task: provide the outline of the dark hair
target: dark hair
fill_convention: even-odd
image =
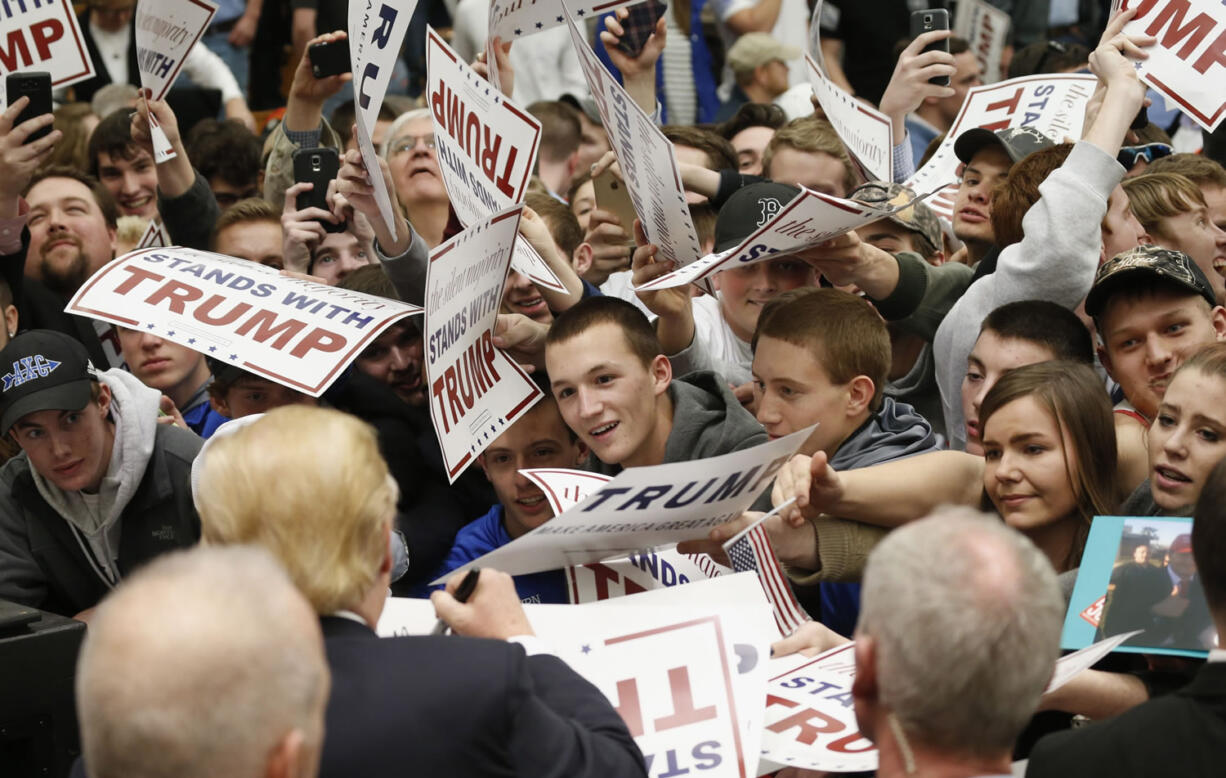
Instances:
[[[36,185],[44,180],[54,178],[65,178],[77,181],[85,186],[91,191],[108,227],[112,229],[116,228],[119,215],[118,206],[113,196],[94,176],[85,173],[74,167],[55,165],[40,169],[32,177],[23,194],[27,195]]]
[[[663,349],[651,324],[645,315],[633,304],[612,296],[597,296],[584,299],[561,314],[555,319],[547,334],[545,347],[570,340],[601,324],[612,324],[621,332],[629,349],[639,360],[644,367],[648,368],[656,357],[663,354]]]
[[[538,158],[548,162],[557,162],[565,160],[578,149],[581,141],[582,126],[576,109],[560,101],[538,101],[528,106],[526,110],[541,122],[541,131]]]
[[[572,203],[575,199],[578,189],[585,184],[592,181],[590,170],[580,170],[575,173],[571,180],[570,185],[566,194],[566,199],[568,204]]]
[[[675,145],[683,145],[697,149],[706,155],[710,163],[711,170],[739,169],[736,150],[727,139],[711,131],[689,126],[669,125],[661,129],[666,138]]]
[[[1094,360],[1093,343],[1089,332],[1082,322],[1073,312],[1053,302],[1042,300],[1024,300],[1003,305],[992,311],[983,321],[979,332],[991,331],[1003,339],[1023,340],[1043,347],[1052,352],[1054,359],[1092,365]]]
[[[1025,215],[1040,198],[1039,187],[1053,171],[1062,166],[1073,148],[1072,144],[1064,143],[1033,152],[1012,166],[1005,180],[999,184],[994,193],[991,206],[991,221],[997,247],[1002,248],[1020,242],[1024,236],[1022,225]]]
[[[763,309],[751,344],[755,352],[760,338],[767,337],[783,341],[808,350],[834,384],[845,384],[862,375],[872,379],[875,393],[869,406],[874,412],[881,407],[891,361],[891,347],[886,325],[874,308],[862,298],[840,290],[807,287],[788,291],[775,297]]]
[[[361,266],[348,274],[336,285],[339,288],[394,300],[399,300],[400,298],[394,285],[380,264]]]
[[[99,174],[99,155],[106,152],[110,157],[131,160],[143,149],[131,137],[131,118],[137,109],[127,107],[121,108],[102,118],[90,136],[87,153],[88,157],[88,172],[96,178]]]
[[[257,182],[260,170],[261,144],[254,134],[238,121],[232,119],[221,122],[210,118],[198,122],[189,132],[186,142],[186,152],[193,165],[208,182],[216,177],[237,188],[253,187]]]
[[[715,127],[715,132],[722,137],[729,141],[743,130],[754,127],[765,127],[776,130],[780,129],[787,121],[787,116],[781,107],[775,104],[767,104],[748,102],[741,106],[733,116],[725,122]]]
[[[1014,54],[1009,66],[1007,78],[1011,79],[1023,76],[1045,73],[1058,73],[1088,63],[1090,51],[1087,46],[1076,43],[1064,43],[1056,41],[1038,41],[1025,46]]]
[[[1226,458],[1216,465],[1207,478],[1195,507],[1192,531],[1192,550],[1200,580],[1210,609],[1219,617],[1226,608]]]
[[[583,241],[584,233],[576,217],[569,207],[548,194],[528,193],[525,197],[525,204],[537,212],[545,222],[554,240],[563,253],[563,258],[567,263],[571,262],[575,251]]]
[[[329,123],[340,139],[340,147],[342,151],[348,143],[352,136],[352,126],[355,121],[355,114],[354,101],[351,99],[342,103],[335,108],[329,118]],[[381,106],[375,121],[394,121],[398,115],[397,110],[386,100]],[[374,127],[370,127],[371,132],[374,132]]]

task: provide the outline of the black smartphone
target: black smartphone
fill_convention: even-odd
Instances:
[[[312,72],[316,80],[345,73],[350,72],[352,68],[348,39],[332,40],[312,44],[308,49],[308,55],[312,68]]]
[[[948,10],[943,9],[931,9],[912,12],[910,19],[910,31],[912,40],[924,33],[936,30],[950,30],[950,20]],[[949,38],[924,46],[923,52],[938,50],[948,53],[950,48]],[[943,86],[950,86],[952,79],[948,76],[940,76],[929,79],[930,83]]]
[[[51,78],[49,72],[18,72],[7,75],[5,86],[7,103],[10,105],[22,96],[28,97],[30,101],[14,121],[14,127],[26,121],[53,112]],[[25,142],[28,143],[46,136],[51,132],[52,126],[48,125],[32,133]]]
[[[314,183],[313,190],[297,194],[296,206],[299,211],[313,206],[330,212],[326,197],[329,183],[337,176],[339,168],[339,155],[336,149],[325,147],[299,149],[293,153],[294,179],[296,183],[309,182]],[[345,228],[344,223],[337,224],[327,220],[319,219],[326,232],[342,232]]]
[[[616,47],[632,59],[638,57],[649,38],[653,33],[658,22],[667,9],[667,4],[662,0],[644,0],[646,1],[629,7],[626,19],[620,21],[624,32]]]

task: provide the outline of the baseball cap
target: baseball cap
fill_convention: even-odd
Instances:
[[[1164,279],[1203,297],[1212,307],[1217,305],[1216,297],[1212,287],[1200,269],[1188,255],[1182,252],[1151,245],[1143,245],[1123,252],[1100,266],[1090,291],[1086,299],[1085,310],[1092,317],[1098,317],[1114,289],[1124,278],[1148,277],[1152,279]]]
[[[0,353],[0,369],[5,371],[0,378],[0,434],[6,434],[19,419],[31,413],[46,410],[81,410],[91,401],[91,382],[98,380],[98,373],[90,361],[85,346],[66,334],[49,330],[33,330],[15,337]]]
[[[1169,550],[1172,552],[1191,552],[1192,548],[1191,535],[1185,533],[1177,536],[1172,542]]]
[[[983,128],[974,128],[966,131],[959,135],[954,145],[955,154],[960,161],[969,164],[976,153],[992,144],[999,144],[1015,164],[1031,153],[1054,146],[1053,140],[1037,130],[1029,127],[1013,127],[994,131]]]
[[[891,221],[920,235],[928,245],[930,252],[936,252],[943,247],[941,226],[935,213],[924,202],[914,202],[913,204],[887,217]],[[862,185],[852,192],[849,199],[869,205],[898,207],[915,199],[915,193],[898,183],[888,182],[871,182]]]
[[[763,181],[744,186],[729,197],[717,215],[714,251],[718,253],[735,247],[775,216],[785,204],[801,193],[800,189],[794,186],[768,181]]]
[[[579,97],[571,93],[565,93],[558,98],[558,100],[581,112],[593,123],[598,126],[603,126],[603,122],[596,103],[594,99],[588,96]]]
[[[747,72],[774,60],[786,62],[799,58],[802,52],[796,47],[783,44],[768,32],[749,32],[741,35],[727,51],[727,62],[730,69],[737,74]]]

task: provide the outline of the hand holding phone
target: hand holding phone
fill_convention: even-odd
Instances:
[[[49,72],[19,72],[7,74],[5,87],[7,103],[10,105],[22,96],[29,97],[29,102],[14,121],[13,128],[24,122],[53,111],[52,101],[51,78]],[[31,133],[25,141],[26,144],[47,136],[52,131],[52,126],[48,125]]]
[[[307,53],[311,64],[313,75],[317,80],[350,72],[352,68],[350,50],[347,38],[342,38],[337,40],[323,41],[312,44],[308,47]]]
[[[337,177],[339,169],[339,155],[336,149],[325,147],[298,149],[293,155],[294,179],[296,183],[309,182],[313,184],[313,188],[309,191],[298,194],[296,202],[298,211],[316,207],[331,213],[327,198],[328,184]],[[342,232],[345,228],[345,224],[319,219],[326,232]]]
[[[912,12],[910,19],[910,32],[913,39],[924,33],[936,30],[950,30],[949,12],[945,9],[929,9]],[[943,51],[949,53],[950,48],[949,39],[945,39],[926,45],[921,53],[936,50]],[[935,85],[946,86],[951,86],[951,77],[946,75],[931,78],[928,82]]]
[[[629,7],[626,17],[618,20],[623,32],[618,41],[617,48],[631,58],[637,58],[654,32],[658,22],[667,9],[667,4],[662,0],[646,0],[640,3]]]

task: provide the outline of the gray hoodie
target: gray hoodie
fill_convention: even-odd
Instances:
[[[61,490],[31,467],[31,473],[37,489],[47,503],[80,533],[88,544],[88,553],[99,565],[106,578],[115,584],[119,577],[116,569],[121,527],[119,519],[141,482],[153,451],[161,393],[144,385],[134,376],[124,370],[112,369],[101,374],[100,382],[110,388],[112,399],[110,409],[116,432],[107,471],[96,494]]]

